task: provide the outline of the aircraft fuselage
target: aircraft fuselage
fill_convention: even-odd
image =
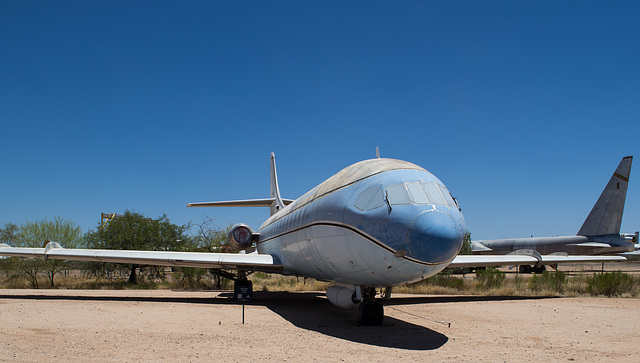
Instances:
[[[465,230],[464,218],[457,204],[441,181],[429,172],[411,163],[390,159],[372,159],[358,163],[346,168],[272,216],[261,227],[257,248],[259,254],[269,254],[277,258],[284,267],[283,273],[304,276],[346,284],[366,286],[388,286],[421,280],[438,273],[450,263],[461,248]]]

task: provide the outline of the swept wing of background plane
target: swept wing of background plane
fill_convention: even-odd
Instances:
[[[582,256],[574,255],[570,256],[566,255],[539,255],[510,254],[506,255],[458,255],[448,267],[454,268],[458,267],[463,268],[486,267],[491,266],[520,265],[531,265],[535,266],[550,265],[554,265],[564,263],[575,263],[625,261],[619,256]]]
[[[0,247],[0,255],[159,265],[200,267],[215,269],[237,270],[236,281],[246,280],[246,271],[262,271],[309,277],[336,283],[327,290],[327,298],[335,305],[346,308],[358,306],[358,320],[365,324],[381,324],[383,317],[383,305],[381,299],[376,299],[377,288],[384,289],[383,297],[389,299],[392,286],[423,280],[438,273],[448,266],[539,265],[578,261],[564,256],[541,256],[535,253],[492,256],[456,256],[461,248],[465,231],[464,217],[458,204],[441,181],[427,170],[406,161],[380,158],[362,161],[347,167],[291,203],[280,197],[275,166],[275,156],[271,154],[271,199],[202,203],[192,203],[188,206],[270,206],[271,214],[256,233],[243,223],[235,225],[229,234],[229,246],[240,252],[256,249],[257,253],[199,253],[156,251],[65,249],[52,241],[44,248],[22,248]],[[588,260],[624,260],[623,257],[592,257]],[[228,271],[225,276],[232,276]]]

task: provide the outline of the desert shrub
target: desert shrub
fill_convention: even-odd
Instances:
[[[501,286],[505,279],[505,273],[499,270],[494,267],[489,267],[485,269],[476,269],[476,279],[477,283],[476,287],[481,288],[493,288]]]
[[[399,293],[422,294],[459,294],[468,292],[468,286],[465,286],[465,282],[464,278],[453,276],[447,271],[437,274],[429,278],[414,283],[398,286],[394,286],[393,291]]]
[[[258,271],[254,273],[251,278],[253,281],[260,280],[265,280],[271,278],[271,275],[264,272],[263,272]]]
[[[426,284],[433,286],[446,287],[461,290],[464,288],[464,280],[461,278],[449,275],[450,274],[436,274],[426,280]]]
[[[312,278],[306,278],[291,276],[268,275],[268,278],[251,279],[254,283],[253,287],[254,291],[322,291],[327,289],[331,283],[318,281]]]
[[[566,273],[557,270],[553,273],[549,273],[546,269],[542,274],[535,274],[529,281],[528,285],[530,290],[536,292],[545,291],[549,291],[562,292],[567,283]]]
[[[207,288],[207,285],[204,280],[207,270],[202,268],[186,267],[175,268],[173,275],[174,287],[178,289],[195,290],[201,290]]]
[[[16,273],[14,273],[5,278],[0,281],[0,288],[11,289],[26,289],[31,287],[27,280],[26,280]]]
[[[587,292],[593,295],[618,296],[627,293],[632,293],[634,287],[636,283],[634,279],[631,275],[617,271],[600,274],[594,274],[593,277],[587,278]]]

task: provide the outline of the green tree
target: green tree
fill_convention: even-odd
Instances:
[[[19,231],[19,227],[12,223],[6,223],[4,228],[0,229],[0,243],[4,243],[12,246],[16,246]],[[0,256],[0,269],[5,270],[5,276],[9,277],[11,271],[15,270],[15,265],[17,258],[11,257],[4,257]]]
[[[188,228],[187,225],[179,226],[171,223],[165,214],[157,219],[148,218],[141,214],[126,210],[124,214],[113,219],[105,226],[99,225],[96,230],[89,231],[85,236],[85,240],[89,248],[102,249],[129,250],[152,250],[156,251],[185,250],[184,246],[189,245],[190,239],[185,233]],[[142,266],[133,264],[127,266],[130,271],[129,282],[136,284],[137,280],[136,270]]]
[[[6,222],[5,227],[6,228],[0,229],[0,243],[5,243],[12,246],[16,243],[18,236],[18,234],[20,230],[18,226],[12,223],[7,223]]]
[[[204,216],[201,224],[193,224],[197,229],[197,233],[193,238],[193,251],[206,252],[225,252],[225,243],[228,239],[228,234],[231,229],[231,225],[224,229],[218,228],[215,224],[215,219]]]
[[[64,220],[60,217],[56,217],[54,221],[45,220],[33,222],[27,222],[22,225],[17,236],[17,244],[22,247],[44,247],[48,241],[54,241],[59,243],[66,248],[76,248],[81,247],[82,241],[82,233],[79,227],[73,222]],[[68,265],[68,261],[60,260],[26,259],[22,259],[17,262],[19,270],[24,277],[28,279],[34,288],[38,288],[37,276],[42,270],[46,275],[52,288],[55,287],[55,275],[64,270]]]
[[[220,253],[221,252],[229,252],[225,249],[226,245],[225,242],[228,241],[228,235],[232,226],[230,225],[225,229],[218,228],[215,223],[215,220],[204,215],[202,223],[193,225],[197,228],[197,233],[192,240],[192,247],[191,251]],[[183,280],[186,276],[189,282],[197,277],[204,277],[198,271],[193,269],[190,270],[182,268],[181,270],[183,274]],[[225,283],[226,279],[213,271],[216,289],[220,289]],[[191,277],[192,273],[195,277]]]
[[[472,253],[471,233],[469,231],[465,231],[464,239],[463,240],[463,244],[459,253],[461,255],[471,255]]]

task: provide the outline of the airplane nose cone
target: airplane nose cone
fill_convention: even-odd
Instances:
[[[464,232],[464,228],[461,224],[456,222],[448,213],[435,210],[425,212],[421,214],[414,220],[409,229],[407,242],[408,248],[408,256],[428,263],[441,263],[449,260],[457,254],[463,243]]]

